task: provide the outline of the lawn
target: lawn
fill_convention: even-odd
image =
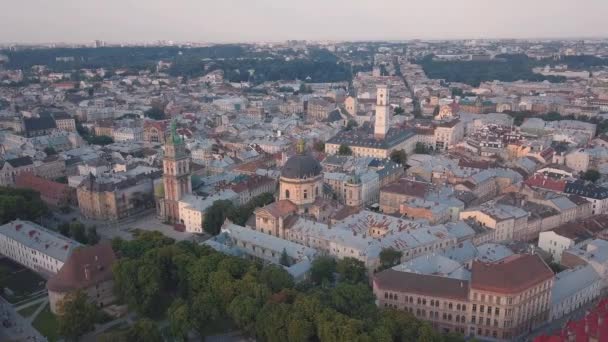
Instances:
[[[32,324],[35,329],[36,329],[51,342],[57,341],[59,337],[57,328],[58,328],[57,320],[54,314],[50,310],[50,306],[47,304],[45,308],[39,314],[34,320]]]
[[[39,308],[41,304],[39,302],[38,304],[34,304],[24,308],[18,311],[18,313],[22,316],[26,318],[29,317]]]
[[[6,258],[4,258],[0,260],[0,273],[6,274],[4,281],[4,286],[14,293],[11,295],[5,294],[5,298],[10,302],[13,303],[27,299],[32,294],[39,291],[44,290],[46,281],[36,273]]]

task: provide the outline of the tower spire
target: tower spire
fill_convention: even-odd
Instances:
[[[302,139],[300,139],[297,144],[296,149],[297,153],[301,155],[306,153],[306,144],[304,140]]]

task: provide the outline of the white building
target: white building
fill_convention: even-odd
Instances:
[[[118,142],[131,141],[143,141],[144,137],[143,127],[122,127],[120,128],[115,128],[113,131],[113,137],[114,141]]]
[[[185,227],[185,231],[192,233],[202,233],[205,214],[206,210],[213,205],[214,202],[220,200],[229,200],[236,204],[238,201],[238,194],[231,190],[226,190],[208,197],[204,197],[193,195],[185,195],[179,202],[179,215],[181,222]]]
[[[286,232],[286,239],[318,250],[340,259],[347,257],[351,257],[362,261],[371,272],[379,266],[379,253],[386,248],[392,248],[402,252],[402,262],[420,255],[432,253],[457,244],[458,236],[454,235],[445,225],[429,226],[426,222],[406,220],[368,211],[362,211],[357,214],[349,216],[343,220],[331,225],[300,218],[295,221]]]
[[[204,244],[224,253],[240,256],[244,256],[278,265],[285,261],[287,265],[282,265],[296,280],[302,280],[309,269],[317,253],[315,249],[311,248],[261,232],[240,226],[227,221],[223,226],[220,234],[213,238],[204,242]],[[286,260],[280,260],[286,255]]]
[[[578,309],[588,303],[599,297],[602,289],[602,280],[600,276],[590,264],[572,269],[569,269],[556,274],[551,294],[551,303],[550,320],[558,319]]]
[[[73,250],[81,245],[77,242],[70,239],[30,221],[15,220],[0,227],[0,253],[5,256],[21,264],[38,273],[41,273],[46,275],[55,274],[59,271]]]
[[[558,263],[560,262],[563,251],[568,249],[574,246],[577,242],[577,237],[569,234],[564,230],[559,230],[555,231],[551,230],[542,232],[539,235],[538,247],[547,252],[551,254],[554,262]]]

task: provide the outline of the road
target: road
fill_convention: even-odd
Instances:
[[[15,308],[1,297],[0,298],[0,324],[7,322],[11,327],[5,327],[4,325],[0,325],[0,341],[33,341],[37,342],[48,341],[39,332],[32,327],[29,321],[18,314]]]
[[[44,223],[51,227],[55,227],[64,222],[70,222],[74,220],[81,222],[86,226],[96,226],[97,232],[102,238],[110,240],[117,237],[127,240],[133,240],[132,231],[136,229],[154,231],[158,231],[178,241],[186,240],[197,241],[205,240],[204,236],[197,235],[189,233],[176,231],[172,226],[162,223],[156,216],[154,208],[138,213],[118,221],[105,221],[89,219],[82,216],[77,209],[67,214],[59,213],[55,213],[57,220],[48,220]]]

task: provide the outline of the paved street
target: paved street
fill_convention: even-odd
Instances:
[[[74,210],[67,214],[56,213],[57,220],[47,220],[45,223],[54,228],[63,222],[70,222],[74,219],[82,223],[86,226],[96,226],[98,234],[102,237],[110,240],[117,237],[127,240],[133,239],[132,231],[136,229],[162,232],[165,235],[178,241],[187,240],[203,241],[206,237],[183,232],[176,231],[172,226],[163,223],[157,218],[154,208],[146,211],[136,214],[119,221],[106,221],[94,220],[82,217],[78,211]]]
[[[26,319],[19,315],[14,307],[9,303],[0,297],[0,325],[0,341],[48,341],[40,333],[31,326],[30,320]]]

